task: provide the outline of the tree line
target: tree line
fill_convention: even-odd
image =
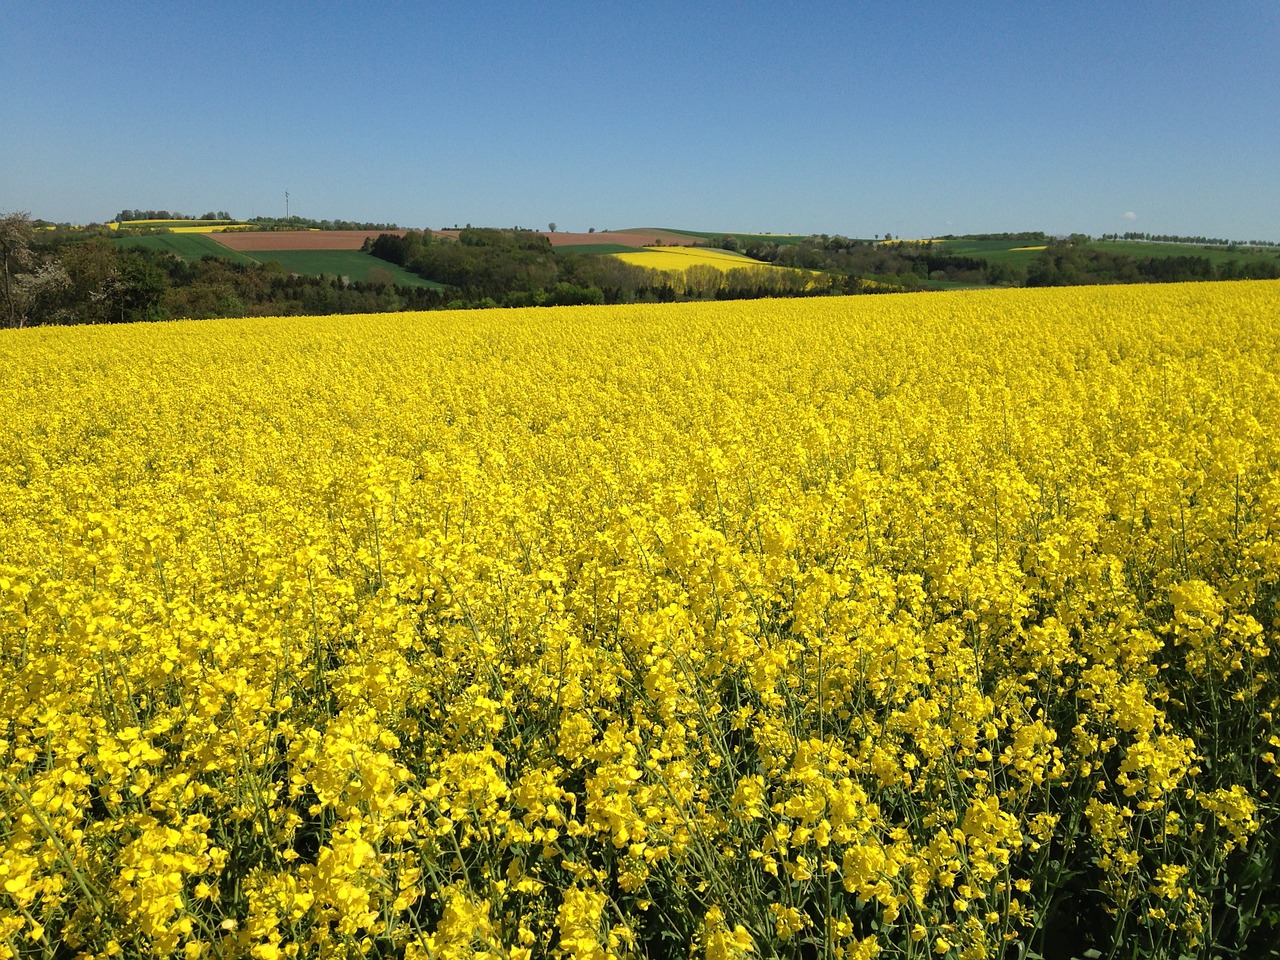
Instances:
[[[402,235],[384,234],[365,242],[366,252],[447,287],[454,294],[447,304],[452,307],[487,306],[533,306],[674,301],[680,299],[741,299],[857,292],[859,287],[838,276],[818,276],[808,270],[775,270],[759,263],[725,271],[698,263],[681,272],[664,271],[625,262],[615,257],[574,252],[572,247],[554,248],[546,236],[528,231],[465,227],[456,240],[410,229]]]
[[[1253,240],[1243,241],[1201,236],[1190,236],[1161,234],[1133,231],[1103,234],[1101,240],[1125,240],[1221,247],[1249,247],[1280,248],[1280,243],[1272,241]]]
[[[1110,251],[1105,248],[1078,242],[1055,240],[1027,267],[1026,286],[1054,286],[1092,284],[1258,279],[1280,279],[1280,258],[1252,256],[1244,259],[1231,259],[1216,263],[1208,257],[1196,255],[1147,256],[1143,257]]]
[[[1042,244],[1046,248],[1026,265],[988,259],[978,254],[955,254],[931,240],[883,243],[826,235],[805,238],[797,242],[779,242],[763,238],[716,237],[709,240],[710,245],[736,249],[756,259],[777,265],[863,278],[890,289],[905,290],[926,289],[937,282],[989,286],[1033,286],[1280,278],[1280,258],[1253,252],[1242,258],[1218,261],[1205,256],[1158,253],[1143,257],[1105,249],[1084,234],[1052,239],[1037,231],[1012,234],[992,234],[938,238],[942,240],[1003,240]]]
[[[1026,274],[1012,265],[969,255],[953,254],[931,240],[885,243],[840,236],[816,235],[796,241],[779,241],[763,237],[739,238],[728,235],[711,238],[706,244],[744,253],[750,257],[773,265],[872,281],[878,289],[907,290],[928,289],[931,283],[941,282],[993,286],[1021,285]]]
[[[234,219],[227,211],[206,212],[199,217],[178,212],[162,210],[122,209],[112,220],[116,222],[152,220],[193,220],[208,221],[221,220],[230,221]]]
[[[398,226],[392,223],[356,221],[339,219],[315,219],[296,216],[282,217],[270,217],[260,216],[240,222],[251,224],[255,230],[273,230],[277,231],[298,230],[323,230],[360,231],[399,230]]]
[[[315,315],[437,309],[448,299],[438,290],[394,285],[387,271],[373,272],[364,283],[337,276],[300,276],[285,271],[278,263],[244,264],[209,256],[191,264],[165,252],[116,246],[106,231],[86,236],[84,232],[36,229],[27,213],[0,215],[0,326],[15,327],[58,324],[101,323],[273,315]]]
[[[1083,235],[1051,240],[1037,232],[957,238],[1043,242],[1045,249],[1026,265],[988,259],[978,254],[957,254],[932,241],[873,242],[836,235],[817,235],[797,240],[731,235],[711,237],[704,244],[744,253],[756,261],[727,271],[698,263],[682,271],[663,271],[565,247],[553,248],[547,236],[528,230],[466,227],[455,240],[425,231],[383,232],[365,243],[366,252],[442,285],[443,289],[396,286],[389,271],[375,270],[361,283],[334,276],[313,277],[290,274],[277,264],[242,264],[211,256],[190,264],[166,252],[116,246],[107,228],[38,229],[27,213],[0,214],[0,326],[246,316],[354,313],[451,308],[515,307],[809,296],[936,289],[945,284],[1021,286],[1280,278],[1280,258],[1256,250],[1229,259],[1196,255],[1140,256],[1112,251]],[[292,218],[262,221],[259,227],[388,230],[386,225]],[[163,211],[124,210],[122,214],[167,214]]]
[[[163,232],[167,227],[150,225],[138,221],[224,221],[250,224],[257,231],[313,230],[372,231],[400,229],[393,223],[356,221],[337,219],[315,219],[297,216],[279,217],[262,216],[238,221],[225,211],[209,212],[198,218],[181,213],[162,210],[150,210],[126,209],[117,214],[116,221],[122,230],[158,231]]]

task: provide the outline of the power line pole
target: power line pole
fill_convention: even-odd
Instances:
[[[289,219],[289,194],[287,190],[285,191],[286,209],[286,220]]]

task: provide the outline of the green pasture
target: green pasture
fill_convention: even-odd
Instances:
[[[230,260],[242,264],[251,264],[257,261],[243,253],[231,250],[202,234],[155,233],[151,234],[115,238],[113,242],[120,247],[139,247],[171,253],[188,262],[195,262],[206,256],[211,256]]]
[[[1204,257],[1217,267],[1229,261],[1246,262],[1260,258],[1274,259],[1280,251],[1273,248],[1227,247],[1172,243],[1116,240],[1093,240],[1086,246],[1112,253],[1131,256],[1139,259],[1190,256]],[[1038,258],[1042,251],[1017,248],[1036,244],[1020,240],[984,240],[954,239],[956,240],[933,240],[934,247],[953,255],[981,258],[993,263],[1004,263],[1025,267]]]
[[[115,238],[113,242],[122,247],[141,247],[170,253],[187,262],[195,262],[208,255],[247,265],[277,261],[287,272],[310,276],[345,276],[354,281],[365,281],[371,269],[381,268],[387,271],[397,285],[442,288],[438,284],[358,250],[263,251],[241,252],[232,250],[201,234],[158,233]]]
[[[985,259],[991,263],[1006,263],[1015,266],[1026,267],[1041,254],[1042,250],[1017,249],[1023,247],[1041,245],[1032,241],[1020,240],[979,240],[958,239],[954,240],[933,240],[933,248],[950,255]]]
[[[347,277],[353,281],[365,281],[371,269],[380,268],[390,274],[394,283],[404,286],[413,286],[443,289],[442,285],[425,279],[400,267],[358,250],[302,250],[298,251],[253,251],[251,256],[261,263],[278,262],[287,272],[310,276],[326,275]]]
[[[1216,266],[1232,261],[1245,263],[1260,259],[1275,259],[1280,253],[1276,248],[1208,246],[1200,245],[1124,240],[1093,241],[1091,246],[1116,254],[1123,254],[1142,259],[1178,256],[1191,256],[1204,257]]]

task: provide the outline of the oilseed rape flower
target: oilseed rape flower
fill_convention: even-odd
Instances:
[[[1148,957],[1258,951],[1271,939],[1279,829],[1276,632],[1280,625],[1279,284],[1243,283],[231,321],[4,331],[0,348],[0,957],[75,956],[512,958],[1024,956],[1079,939],[1078,956],[1138,942]]]

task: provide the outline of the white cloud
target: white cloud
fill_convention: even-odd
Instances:
[[[1129,221],[1133,221],[1137,219],[1137,214],[1132,211],[1128,211],[1123,214],[1123,219]]]

